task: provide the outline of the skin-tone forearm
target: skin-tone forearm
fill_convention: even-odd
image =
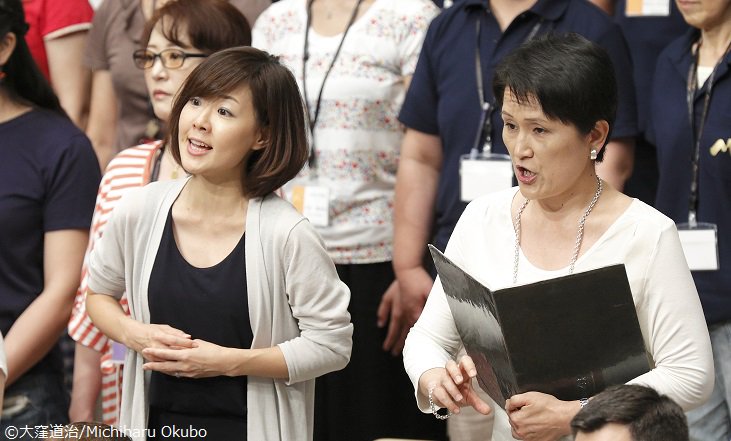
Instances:
[[[403,140],[395,190],[394,211],[394,247],[393,264],[399,286],[398,299],[402,317],[402,326],[407,330],[417,321],[433,283],[430,276],[423,267],[423,259],[431,228],[442,159],[441,140],[436,136],[408,129]]]
[[[45,356],[56,343],[66,328],[70,316],[76,290],[79,282],[78,278],[88,237],[88,230],[62,230],[46,233],[44,237],[44,289],[36,299],[31,303],[14,323],[5,337],[5,347],[8,364],[8,375],[5,386],[9,386]]]
[[[394,202],[394,268],[397,273],[401,270],[421,266],[423,257],[431,228],[442,159],[441,142],[438,137],[409,129],[404,137],[397,175]]]
[[[631,138],[621,138],[610,141],[605,148],[604,161],[596,163],[596,171],[599,176],[619,191],[623,191],[626,182],[632,174],[634,165],[635,140]]]
[[[83,64],[82,59],[88,32],[82,31],[44,41],[48,62],[51,82],[54,90],[59,99],[61,105],[71,119],[79,128],[84,129],[88,118],[91,80],[91,73]]]
[[[101,357],[100,353],[92,349],[81,344],[75,344],[73,383],[69,413],[70,421],[92,421],[96,419],[94,414],[97,400],[101,391],[102,379],[102,375],[100,367]]]
[[[86,133],[91,141],[102,170],[104,170],[111,159],[115,156],[117,151],[116,140],[117,112],[117,103],[110,72],[105,70],[93,72],[92,81],[90,107]]]

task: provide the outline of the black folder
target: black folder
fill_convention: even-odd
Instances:
[[[476,363],[479,386],[503,407],[506,399],[516,394],[531,391],[544,392],[562,400],[574,400],[591,397],[611,385],[624,383],[648,371],[651,365],[643,340],[624,264],[619,264],[529,284],[491,291],[460,268],[430,244],[430,250],[458,331],[467,352]]]

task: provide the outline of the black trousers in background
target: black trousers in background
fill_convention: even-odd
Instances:
[[[348,285],[351,291],[349,310],[354,327],[352,358],[346,369],[319,377],[316,383],[314,441],[370,441],[382,437],[389,437],[440,440],[446,440],[446,425],[429,414],[422,413],[417,407],[412,385],[404,370],[402,356],[395,357],[381,349],[388,328],[378,328],[376,314],[382,295],[394,279],[391,262],[368,264],[336,265],[341,280]]]

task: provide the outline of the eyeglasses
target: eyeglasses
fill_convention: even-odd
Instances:
[[[191,57],[202,58],[209,56],[207,54],[201,54],[187,53],[178,49],[166,49],[157,54],[149,50],[141,49],[135,51],[133,54],[133,58],[136,66],[141,69],[148,69],[153,66],[156,58],[160,58],[161,61],[164,67],[170,69],[176,69],[181,67],[187,58],[193,58]]]

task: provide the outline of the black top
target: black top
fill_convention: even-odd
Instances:
[[[194,338],[200,339],[225,347],[250,348],[253,338],[248,311],[245,266],[244,235],[231,253],[218,264],[207,268],[198,268],[189,264],[180,253],[173,232],[173,220],[171,212],[168,217],[151,275],[148,290],[151,323],[166,324],[190,334]],[[153,371],[150,386],[150,428],[167,426],[180,421],[197,428],[206,427],[209,439],[217,431],[230,429],[229,435],[222,434],[212,439],[227,439],[235,434],[235,439],[246,439],[246,377],[229,377],[223,376],[195,379],[179,378]]]

